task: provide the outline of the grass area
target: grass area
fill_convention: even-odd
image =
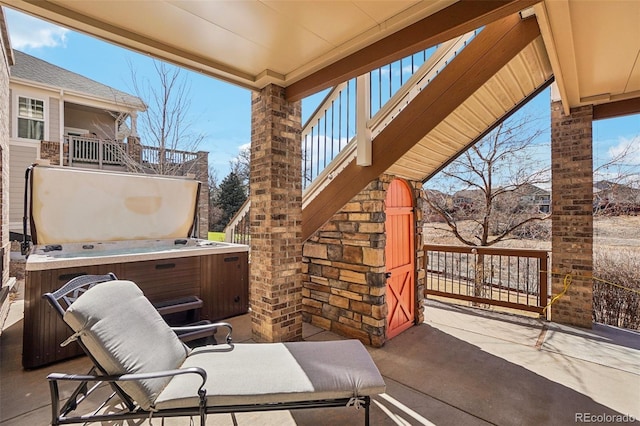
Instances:
[[[225,233],[223,232],[208,232],[208,240],[213,241],[224,242],[225,240]]]

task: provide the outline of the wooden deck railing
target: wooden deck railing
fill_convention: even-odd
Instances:
[[[119,141],[110,141],[96,138],[76,136],[66,136],[66,141],[69,145],[69,165],[71,166],[75,163],[87,163],[96,164],[101,167],[104,165],[123,165],[123,156],[126,151],[126,144]]]
[[[434,245],[425,245],[426,294],[468,301],[479,304],[486,304],[534,312],[542,314],[544,307],[548,304],[550,275],[548,267],[548,252],[543,250],[512,249]]]
[[[250,231],[249,212],[250,206],[249,197],[244,203],[235,215],[234,215],[225,229],[225,241],[240,244],[250,244]]]
[[[69,147],[69,165],[80,164],[93,164],[101,168],[106,165],[113,166],[125,166],[135,164],[139,164],[143,166],[162,164],[171,165],[182,165],[195,162],[198,158],[198,153],[194,152],[171,149],[161,149],[155,146],[139,145],[139,149],[130,149],[127,143],[120,141],[106,140],[92,137],[72,136],[66,136],[65,141]]]

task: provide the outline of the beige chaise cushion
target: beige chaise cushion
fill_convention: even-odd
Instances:
[[[187,358],[182,367],[200,366],[206,370],[208,378],[205,386],[208,406],[274,403],[343,398],[374,395],[385,392],[385,383],[365,347],[357,339],[336,341],[221,345],[202,347],[194,350]],[[196,378],[184,375],[172,380],[156,401],[156,408],[195,407],[198,403],[196,392],[199,382]]]
[[[385,392],[385,383],[365,347],[357,340],[260,344],[241,344],[206,346],[189,351],[168,326],[135,284],[129,281],[110,281],[95,286],[77,299],[65,313],[64,319],[80,337],[99,364],[110,374],[139,373],[190,367],[202,367],[207,373],[207,406],[275,403],[368,396]],[[198,407],[197,389],[201,383],[200,376],[190,374],[177,376],[171,379],[156,379],[132,382],[121,382],[122,388],[145,409],[153,408]]]
[[[109,374],[140,373],[179,368],[186,358],[188,349],[170,328],[134,282],[117,280],[98,284],[87,291],[70,306],[64,315],[64,320],[80,337],[82,341],[96,360]],[[121,387],[141,406],[146,409],[152,406],[157,396],[171,379],[171,377],[139,381],[121,382]]]

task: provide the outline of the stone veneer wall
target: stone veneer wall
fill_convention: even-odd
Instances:
[[[350,201],[303,245],[303,320],[314,325],[350,338],[356,338],[368,345],[380,348],[386,340],[386,322],[387,318],[385,264],[385,204],[386,192],[394,176],[382,175]],[[423,195],[421,182],[408,182],[414,191],[416,288],[416,324],[424,321],[423,301],[425,284],[425,272],[423,268],[423,222],[422,209]]]
[[[561,102],[552,102],[551,110],[552,194],[552,264],[552,292],[555,296],[563,291],[565,274],[571,274],[571,283],[566,292],[551,308],[551,319],[556,322],[592,328],[593,291],[592,273],[593,269],[593,187],[592,132],[593,109],[591,105],[572,109],[569,116],[564,115]]]

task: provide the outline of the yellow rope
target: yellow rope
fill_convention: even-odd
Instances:
[[[547,309],[554,303],[567,293],[567,291],[572,282],[572,275],[568,273],[564,275],[563,282],[563,288],[561,292],[552,298],[552,299],[543,309],[542,313],[545,314]],[[596,277],[590,276],[584,276],[586,278],[616,287],[625,290],[635,293],[640,295],[640,290],[627,287],[608,281]],[[562,274],[552,272],[551,275],[558,276],[562,276]]]
[[[591,277],[593,280],[601,282],[622,289],[635,293],[640,295],[640,290],[638,289],[634,289],[627,287],[608,281],[600,279],[595,277]]]
[[[547,309],[554,303],[562,297],[567,291],[572,281],[572,277],[571,274],[566,274],[563,280],[563,284],[564,286],[562,291],[554,297],[552,299],[543,309],[542,314],[546,314]]]

